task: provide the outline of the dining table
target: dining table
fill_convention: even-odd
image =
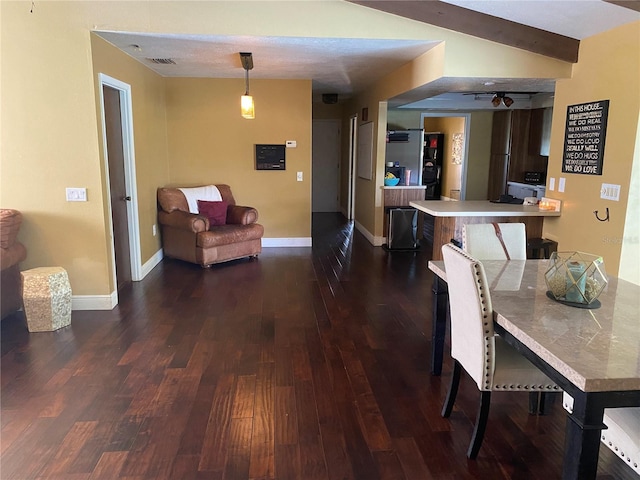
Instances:
[[[599,308],[582,308],[559,302],[548,296],[544,274],[550,266],[549,260],[508,260],[488,261],[482,260],[491,297],[495,332],[545,373],[574,399],[573,411],[567,413],[562,476],[564,480],[587,480],[596,478],[601,430],[607,428],[603,423],[604,408],[640,407],[640,286],[613,276],[608,276],[608,283],[598,298]],[[433,309],[431,370],[433,375],[441,374],[447,325],[448,289],[444,262],[436,260],[428,262],[428,268],[434,273],[433,288]]]

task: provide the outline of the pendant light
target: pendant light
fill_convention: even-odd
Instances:
[[[253,67],[252,53],[248,52],[240,52],[241,63],[245,71],[245,94],[241,96],[241,116],[248,119],[255,119],[255,110],[253,98],[249,93],[249,72]]]

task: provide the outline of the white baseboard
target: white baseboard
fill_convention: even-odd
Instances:
[[[355,226],[358,231],[363,234],[368,241],[374,246],[381,246],[385,243],[386,239],[385,237],[379,237],[375,236],[368,231],[363,225],[356,221],[354,222]]]
[[[141,273],[142,277],[140,280],[144,279],[150,272],[150,271],[162,261],[163,257],[163,250],[159,249],[149,260],[142,265]]]
[[[312,247],[312,241],[311,237],[295,237],[293,238],[262,238],[262,247],[266,248],[273,247]]]
[[[109,295],[72,295],[72,310],[112,310],[117,304],[118,299],[116,290]],[[142,276],[141,280],[149,274],[151,270],[161,262],[163,257],[163,250],[159,249],[142,267],[141,272]]]
[[[117,292],[113,291],[111,295],[72,295],[72,310],[112,310],[117,304]]]

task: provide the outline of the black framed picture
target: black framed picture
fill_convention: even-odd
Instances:
[[[285,144],[255,144],[255,152],[256,170],[286,170],[286,160],[285,156],[286,148]]]
[[[599,101],[567,106],[567,111],[562,166],[562,173],[569,173],[595,175],[602,175],[603,161],[609,105],[609,99]]]

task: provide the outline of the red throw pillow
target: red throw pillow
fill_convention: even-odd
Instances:
[[[227,209],[228,203],[225,201],[207,201],[199,200],[197,201],[199,212],[200,214],[206,216],[210,222],[210,226],[222,225],[226,225]]]

